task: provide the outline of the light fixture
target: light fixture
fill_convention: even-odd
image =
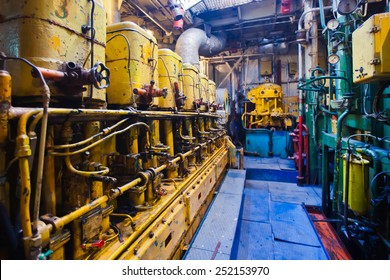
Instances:
[[[184,10],[178,7],[175,7],[171,10],[172,14],[172,15],[175,21],[181,20],[183,17]]]
[[[179,30],[183,29],[184,20],[182,19],[178,20],[175,20],[173,26],[175,30]]]

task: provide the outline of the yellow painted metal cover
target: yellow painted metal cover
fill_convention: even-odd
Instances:
[[[352,33],[353,67],[354,73],[353,79],[354,83],[364,83],[387,79],[390,79],[390,53],[389,49],[390,43],[390,37],[389,33],[390,27],[390,13],[384,13],[378,14],[372,16],[367,20],[356,30]]]
[[[0,25],[0,50],[4,51],[6,55],[26,58],[35,65],[55,70],[59,70],[63,62],[74,62],[89,68],[90,64],[89,56],[90,50],[90,34],[83,35],[80,27],[89,23],[91,11],[91,2],[79,0],[73,1],[35,0],[37,1],[0,1],[0,8],[2,19]],[[13,96],[42,96],[40,89],[34,84],[31,75],[31,68],[20,62],[15,62],[7,64],[7,69],[13,77]],[[94,50],[95,56],[93,61],[105,63],[105,44],[106,22],[105,11],[101,0],[95,0],[94,25],[96,32]],[[51,93],[53,97],[57,95],[70,95],[65,93],[63,88],[51,86]],[[94,99],[105,100],[105,90],[94,89]]]
[[[216,85],[214,81],[210,80],[208,80],[209,86],[209,100],[210,104],[216,102]]]
[[[183,69],[186,70],[190,70],[196,72],[199,76],[199,70],[194,66],[188,63],[184,63],[183,65]]]
[[[351,209],[358,214],[362,215],[366,214],[369,209],[370,201],[369,186],[369,172],[368,174],[369,161],[364,159],[359,159],[355,157],[352,157],[349,168],[349,187],[348,204]],[[346,186],[346,155],[343,155],[343,170],[344,176],[343,181],[343,185]],[[345,195],[345,188],[344,193]]]
[[[155,81],[155,87],[158,87],[158,74],[157,70],[158,56],[158,46],[155,38],[133,22],[121,22],[107,26],[107,43],[106,54],[107,66],[111,72],[111,85],[107,90],[107,100],[109,104],[124,105],[124,106],[131,105],[137,101],[137,97],[133,97],[133,88],[142,88],[143,85],[148,84],[153,80]]]
[[[256,103],[260,100],[264,98],[281,98],[282,96],[282,88],[278,85],[271,83],[267,83],[257,86],[259,87],[254,88],[248,92],[248,98],[252,103]]]
[[[208,90],[209,86],[208,78],[205,74],[201,73],[200,74],[201,86],[200,90],[200,94],[203,101],[204,102],[205,102],[209,101],[209,97],[208,99],[209,94]]]
[[[182,62],[182,58],[170,49],[160,49],[158,52],[159,57],[158,60],[158,64],[159,84],[161,88],[168,88],[168,95],[164,98],[162,97],[156,98],[154,103],[160,108],[171,109],[175,108],[176,104],[175,101],[174,84],[176,81],[179,85],[179,90],[182,91],[182,79],[180,78],[183,73]]]
[[[117,32],[126,30],[131,31],[138,33],[149,40],[151,40],[155,43],[157,44],[156,38],[148,33],[147,33],[145,29],[142,28],[135,23],[128,21],[123,21],[125,22],[121,22],[113,24],[107,26],[107,33]]]
[[[175,59],[180,61],[181,62],[182,62],[182,58],[176,53],[169,49],[159,49],[158,53],[160,57],[161,56],[170,56]]]
[[[198,69],[194,66],[190,64],[185,63],[184,65],[183,63],[183,87],[184,95],[186,96],[185,105],[183,109],[186,110],[194,110],[194,102],[195,100],[200,98],[199,87],[199,73]]]

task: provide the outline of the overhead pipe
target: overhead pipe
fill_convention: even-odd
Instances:
[[[172,35],[172,31],[167,31],[165,27],[164,27],[157,21],[142,7],[135,1],[131,1],[131,5],[135,7],[139,10],[150,20],[162,30],[163,30],[168,37]],[[127,5],[128,4],[130,3],[126,1]]]
[[[178,39],[175,52],[183,59],[183,64],[188,63],[195,66],[199,70],[200,66],[199,55],[209,57],[217,54],[221,52],[224,48],[226,44],[226,36],[222,33],[216,36],[212,34],[209,38],[205,31],[197,28],[190,28],[181,34],[181,35]]]

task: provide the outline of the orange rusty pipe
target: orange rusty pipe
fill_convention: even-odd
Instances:
[[[42,76],[46,79],[57,81],[61,81],[65,76],[65,73],[61,71],[53,70],[45,68],[39,67],[37,67],[40,72],[41,72]]]
[[[145,96],[148,95],[148,91],[142,88],[134,88],[133,91],[134,94],[139,95]]]

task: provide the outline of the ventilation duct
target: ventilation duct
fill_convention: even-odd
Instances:
[[[194,66],[199,69],[200,67],[199,59],[199,55],[209,57],[215,55],[219,53],[224,49],[226,42],[226,36],[223,34],[207,36],[205,31],[195,28],[191,28],[182,33],[182,34],[178,39],[175,50],[178,55],[182,57],[184,63],[188,63]]]

